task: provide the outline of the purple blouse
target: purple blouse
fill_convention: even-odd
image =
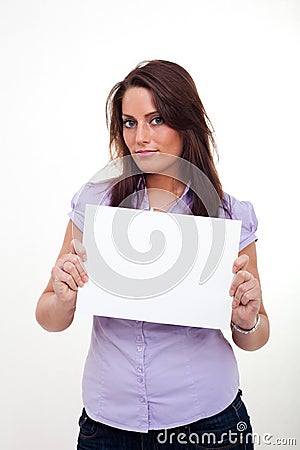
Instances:
[[[95,420],[117,428],[141,432],[146,432],[151,429],[165,429],[187,424],[216,414],[225,409],[235,399],[239,386],[239,376],[237,364],[232,348],[220,330],[161,324],[131,320],[94,316],[90,348],[87,356],[82,383],[84,405],[88,415]],[[74,224],[83,232],[85,204],[109,205],[108,188],[107,182],[87,183],[72,199],[72,210],[69,215]],[[225,193],[226,200],[231,206],[232,219],[242,219],[240,250],[256,240],[257,219],[252,204],[247,201],[240,201]],[[168,211],[174,213],[189,213],[185,205],[191,207],[191,191],[187,186],[179,202]],[[139,209],[150,209],[146,191]],[[229,217],[223,211],[220,217]]]

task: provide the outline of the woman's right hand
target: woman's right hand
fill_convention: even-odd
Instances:
[[[61,255],[57,260],[51,272],[51,277],[53,286],[53,290],[58,300],[64,302],[75,304],[77,296],[78,287],[83,287],[88,280],[88,276],[83,264],[87,259],[86,250],[82,243],[77,239],[73,239],[71,242],[71,249],[70,253]]]

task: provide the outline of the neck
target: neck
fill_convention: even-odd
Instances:
[[[180,197],[184,191],[185,187],[185,184],[177,179],[170,176],[159,174],[145,174],[146,181],[146,185],[148,189],[158,189],[162,190],[167,191],[173,194],[177,197]]]

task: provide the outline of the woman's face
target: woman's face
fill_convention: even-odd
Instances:
[[[174,170],[179,160],[176,157],[182,156],[182,139],[180,133],[167,125],[159,114],[153,100],[153,97],[150,90],[142,87],[131,87],[125,92],[122,103],[123,135],[125,142],[139,169],[146,173],[161,173],[176,176]]]

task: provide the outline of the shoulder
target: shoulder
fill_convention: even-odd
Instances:
[[[74,194],[72,201],[73,206],[81,207],[79,206],[87,203],[101,205],[109,205],[111,189],[114,183],[112,182],[115,180],[104,180],[106,181],[92,182],[90,181],[82,185],[80,189]]]
[[[81,186],[81,187],[74,195],[71,201],[71,212],[69,213],[69,217],[78,228],[83,232],[84,217],[86,204],[102,205],[107,206],[110,204],[110,195],[111,189],[114,184],[114,179],[109,180],[94,182],[90,181]]]
[[[224,193],[223,201],[229,210],[231,214],[231,219],[241,220],[249,218],[249,216],[253,218],[256,217],[254,209],[254,207],[251,201],[247,200],[239,200],[233,196],[227,193]]]
[[[230,218],[234,220],[242,220],[241,236],[240,245],[240,251],[252,242],[257,240],[256,232],[258,227],[258,220],[255,212],[254,207],[251,201],[245,200],[239,200],[230,194],[224,193],[223,203],[227,211],[223,211],[220,217],[226,218]]]

